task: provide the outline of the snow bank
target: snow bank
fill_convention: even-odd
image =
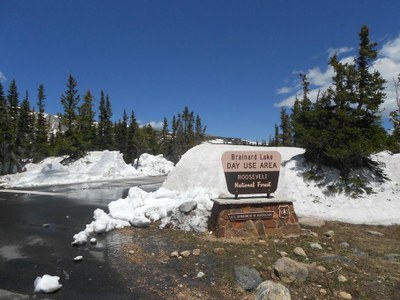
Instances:
[[[38,164],[27,164],[25,172],[16,174],[1,176],[1,181],[4,181],[3,185],[14,187],[23,187],[49,185],[68,184],[72,183],[98,181],[110,180],[126,178],[131,178],[143,176],[155,176],[168,174],[173,168],[173,163],[168,161],[161,156],[155,156],[148,154],[142,154],[139,160],[140,164],[138,169],[124,162],[122,154],[117,151],[95,151],[87,153],[89,154],[69,165],[64,166],[60,163],[64,157],[53,157],[47,158]]]
[[[174,166],[175,165],[171,162],[167,160],[161,155],[154,156],[146,153],[145,153],[140,156],[139,160],[135,159],[135,165],[138,171],[139,171],[148,176],[160,176],[165,175],[169,173],[173,170]]]
[[[391,180],[381,183],[375,182],[371,183],[375,193],[354,198],[344,194],[333,194],[327,195],[317,183],[304,180],[301,174],[308,169],[303,156],[304,150],[299,148],[281,147],[262,147],[202,144],[191,149],[183,156],[160,189],[152,193],[146,192],[137,187],[131,188],[127,198],[114,201],[109,204],[109,215],[102,211],[101,222],[95,215],[95,221],[88,225],[85,233],[74,237],[75,241],[79,240],[83,236],[86,241],[89,233],[98,232],[92,228],[99,227],[107,230],[131,224],[137,226],[147,226],[152,222],[161,221],[161,227],[171,224],[175,227],[183,230],[202,231],[207,230],[207,224],[212,208],[212,198],[221,197],[233,197],[227,190],[221,159],[222,154],[226,151],[279,151],[282,157],[282,163],[277,190],[273,197],[294,201],[295,210],[299,216],[312,216],[327,220],[334,220],[352,223],[377,224],[387,225],[400,223],[400,154],[392,155],[386,152],[380,153],[373,158],[384,163],[384,171]],[[179,205],[189,201],[197,202],[197,208],[188,213],[184,213],[179,210]],[[332,181],[338,180],[339,174],[333,169],[327,169]],[[120,225],[117,221],[126,222]]]
[[[53,276],[46,274],[41,277],[39,275],[34,282],[34,292],[52,293],[60,289],[62,286],[59,282],[60,277],[56,276]]]

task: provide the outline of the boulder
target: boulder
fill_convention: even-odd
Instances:
[[[293,251],[297,256],[306,257],[307,257],[307,255],[304,250],[304,249],[300,247],[296,247]]]
[[[286,283],[292,283],[295,281],[299,282],[303,282],[308,278],[309,274],[308,268],[306,264],[298,262],[287,257],[284,257],[279,259],[274,263],[272,273],[273,278],[277,278]]]
[[[238,267],[234,267],[234,277],[237,284],[247,291],[252,291],[256,289],[260,284],[262,280],[259,273],[256,269],[247,267],[248,266],[236,266]]]
[[[291,300],[290,291],[284,286],[281,284],[277,283],[268,280],[263,282],[257,287],[255,299],[258,300]]]
[[[180,213],[181,212],[187,214],[196,209],[197,207],[197,202],[195,201],[188,201],[183,203],[179,206]]]

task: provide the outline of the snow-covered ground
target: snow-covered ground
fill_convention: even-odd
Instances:
[[[141,155],[136,167],[125,164],[120,153],[111,151],[92,152],[87,156],[68,166],[60,165],[61,158],[48,158],[41,163],[27,165],[27,171],[20,174],[2,176],[0,180],[8,186],[23,187],[89,181],[105,180],[143,176],[169,174],[162,187],[154,192],[147,192],[136,187],[130,189],[127,197],[113,201],[108,206],[108,213],[98,208],[94,213],[94,221],[74,237],[74,242],[79,244],[87,241],[91,234],[131,225],[146,226],[152,222],[161,221],[161,226],[172,225],[176,228],[184,230],[201,231],[207,230],[207,221],[211,213],[213,203],[211,199],[219,197],[232,197],[227,189],[221,161],[222,154],[226,151],[279,151],[282,157],[282,163],[277,190],[273,197],[294,201],[295,211],[300,216],[311,216],[329,220],[336,220],[345,222],[383,225],[400,224],[400,154],[392,155],[386,151],[373,156],[377,161],[382,162],[384,172],[390,180],[381,182],[371,180],[370,185],[373,189],[373,194],[364,194],[356,198],[342,193],[326,194],[326,188],[313,181],[305,181],[302,175],[309,167],[304,162],[303,149],[283,147],[269,148],[204,143],[189,150],[175,167],[161,156]],[[338,181],[338,171],[328,168],[325,173],[329,175],[331,182]],[[178,207],[194,203],[196,208],[188,213]]]
[[[164,159],[161,155],[155,156],[145,153],[140,157],[136,168],[125,163],[121,153],[117,151],[92,151],[86,156],[69,165],[65,166],[60,163],[65,157],[50,157],[37,164],[27,164],[25,172],[10,175],[0,176],[0,184],[5,187],[26,187],[65,184],[109,180],[131,178],[146,176],[155,176],[168,174],[173,168],[173,163]]]
[[[329,220],[335,220],[352,223],[377,224],[387,225],[400,224],[400,154],[392,155],[384,151],[376,155],[375,159],[384,163],[384,171],[390,180],[381,183],[377,182],[371,182],[374,193],[354,198],[348,195],[338,193],[327,195],[317,183],[305,181],[301,175],[307,168],[304,162],[303,149],[283,147],[275,148],[271,147],[267,148],[244,146],[220,145],[206,143],[195,147],[187,152],[169,175],[161,188],[153,193],[146,192],[137,187],[131,188],[127,197],[111,202],[108,207],[109,214],[97,208],[94,214],[94,221],[85,227],[87,228],[73,237],[76,244],[84,243],[92,233],[108,231],[120,227],[133,225],[138,226],[146,226],[152,222],[161,220],[161,227],[171,224],[176,228],[184,230],[203,231],[207,230],[207,222],[213,203],[211,199],[218,197],[232,197],[227,189],[221,161],[222,154],[226,151],[258,151],[262,150],[271,151],[279,151],[282,157],[282,165],[279,178],[278,188],[273,197],[294,201],[296,213],[300,216],[311,216]],[[189,213],[182,212],[179,208],[182,204],[195,201],[198,207]],[[338,180],[338,175],[333,168],[330,173],[332,180]]]

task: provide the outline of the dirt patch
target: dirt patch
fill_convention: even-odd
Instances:
[[[280,252],[285,250],[289,257],[301,262],[310,263],[325,267],[327,271],[313,276],[304,283],[285,284],[291,292],[292,299],[340,299],[339,293],[343,291],[351,294],[354,299],[399,299],[400,291],[400,258],[394,254],[400,254],[400,226],[377,226],[355,225],[336,222],[327,222],[326,226],[319,228],[303,228],[301,235],[283,238],[247,239],[218,239],[208,234],[196,234],[167,229],[161,230],[155,225],[145,229],[127,228],[109,234],[122,235],[124,243],[113,254],[112,263],[120,273],[127,286],[134,291],[145,291],[145,299],[254,299],[254,293],[242,290],[235,282],[233,272],[235,266],[245,265],[257,269],[264,281],[271,279],[272,264],[281,257]],[[189,250],[190,256],[177,258],[171,256],[171,252]],[[303,247],[308,257],[298,257],[293,252],[294,247]],[[221,255],[214,254],[214,248],[225,248],[225,253]],[[328,238],[323,233],[332,229],[335,233],[334,238]],[[309,243],[319,243],[323,249],[313,249]],[[367,233],[367,230],[378,231],[384,235],[380,236]],[[347,281],[341,283],[338,279],[338,275],[343,275]],[[196,256],[192,254],[193,249],[200,249],[200,255]],[[321,289],[326,290],[326,295],[321,294]]]

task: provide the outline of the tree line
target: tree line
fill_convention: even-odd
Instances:
[[[280,126],[276,125],[274,138],[270,140],[269,144],[275,146],[293,146],[305,148],[305,156],[308,161],[335,167],[340,170],[342,176],[346,179],[351,169],[365,166],[380,173],[376,163],[371,160],[370,155],[379,151],[388,149],[394,152],[400,151],[400,101],[397,93],[397,99],[398,109],[390,114],[394,127],[392,133],[387,133],[382,124],[380,107],[386,96],[383,86],[386,82],[378,71],[373,70],[372,66],[378,55],[377,43],[370,41],[368,26],[363,26],[359,33],[359,40],[358,55],[351,64],[339,61],[336,55],[330,58],[329,64],[334,70],[332,84],[326,91],[319,93],[316,99],[310,99],[310,83],[305,74],[300,74],[302,87],[302,96],[296,96],[290,115],[285,108],[281,108],[280,117]],[[396,93],[400,83],[400,75],[396,83]]]
[[[38,162],[49,156],[68,156],[66,162],[75,160],[85,155],[88,151],[103,150],[117,150],[121,152],[126,163],[132,164],[142,153],[162,154],[168,159],[177,162],[185,151],[202,142],[205,136],[206,127],[202,123],[200,116],[186,107],[172,119],[170,129],[167,118],[164,118],[162,131],[155,129],[150,124],[139,126],[133,109],[129,114],[124,109],[123,116],[116,122],[112,121],[112,107],[109,95],[101,91],[98,109],[98,119],[95,118],[94,97],[90,90],[86,90],[82,100],[77,88],[77,82],[71,74],[67,78],[66,89],[60,99],[64,112],[56,114],[59,120],[57,130],[51,130],[50,126],[49,117],[45,112],[45,106],[46,96],[44,86],[40,84],[37,91],[36,110],[31,106],[28,91],[21,102],[15,79],[11,81],[6,96],[3,86],[0,81],[0,154],[1,174],[5,174],[23,170],[25,162]]]

